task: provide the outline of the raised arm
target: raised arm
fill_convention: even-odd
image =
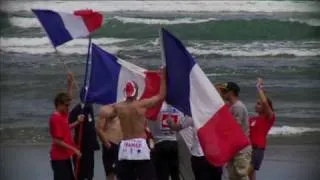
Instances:
[[[166,85],[166,68],[162,68],[161,70],[160,68],[161,75],[161,79],[160,90],[159,94],[156,95],[150,98],[144,99],[139,102],[141,106],[145,107],[146,108],[151,108],[158,104],[160,102],[165,99],[166,95],[167,88]]]
[[[71,99],[73,99],[73,93],[74,83],[74,79],[73,75],[71,71],[68,71],[67,80],[67,92]]]
[[[271,119],[273,115],[273,111],[268,102],[268,100],[264,92],[263,87],[263,80],[262,78],[258,78],[257,80],[257,84],[256,85],[259,98],[262,104],[262,105],[266,111],[266,116],[267,114],[268,119]]]

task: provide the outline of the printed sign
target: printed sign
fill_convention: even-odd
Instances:
[[[169,127],[167,121],[170,117],[174,123],[178,123],[178,115],[176,114],[168,114],[164,113],[163,115],[162,113],[161,122],[161,128],[164,129],[169,129]]]

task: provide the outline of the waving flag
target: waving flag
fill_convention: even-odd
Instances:
[[[234,120],[227,107],[215,88],[196,62],[179,40],[167,31],[162,29],[160,34],[162,41],[163,59],[164,57],[167,69],[167,102],[172,105],[185,114],[193,118],[201,146],[208,161],[217,166],[221,166],[233,158],[235,154],[249,144],[248,138],[243,133],[239,124]]]
[[[107,104],[118,102],[125,100],[123,89],[128,81],[135,81],[138,85],[138,97],[144,99],[142,98],[147,98],[157,94],[160,90],[160,77],[158,72],[147,71],[147,70],[135,65],[117,58],[111,54],[105,51],[96,45],[92,43],[91,56],[91,66],[88,78],[86,98],[86,102],[90,103]],[[155,116],[159,113],[162,103],[159,103],[159,106],[148,110],[146,114],[148,119],[156,119]]]
[[[76,11],[72,14],[60,12],[57,12],[50,10],[32,9],[33,12],[37,17],[45,30],[51,41],[53,46],[56,47],[65,43],[73,39],[79,38],[86,37],[91,33],[97,29],[101,27],[103,20],[103,15],[97,12],[90,10],[82,10]]]

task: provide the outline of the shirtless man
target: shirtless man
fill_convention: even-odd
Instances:
[[[129,81],[126,85],[124,92],[126,96],[126,100],[120,103],[110,105],[110,111],[105,111],[103,108],[100,113],[105,117],[109,119],[119,118],[123,136],[123,139],[120,144],[119,153],[118,157],[119,163],[117,168],[118,176],[118,180],[155,180],[156,178],[155,171],[152,163],[150,159],[150,150],[148,146],[146,141],[147,135],[146,136],[145,126],[146,122],[145,113],[147,109],[153,107],[159,103],[165,98],[166,94],[166,76],[165,78],[166,71],[161,69],[161,85],[159,94],[148,99],[138,100],[138,88],[137,84],[133,81]]]
[[[99,121],[98,121],[96,129],[99,137],[102,143],[103,151],[102,160],[103,158],[103,163],[107,179],[108,180],[116,180],[116,170],[117,162],[118,158],[119,144],[122,139],[122,133],[120,125],[120,122],[118,117],[111,118],[104,116],[112,112],[112,107],[110,106],[103,106],[100,111],[105,112],[100,114]]]

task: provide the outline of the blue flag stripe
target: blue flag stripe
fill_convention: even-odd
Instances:
[[[60,15],[50,10],[38,10],[32,9],[33,12],[37,17],[45,30],[51,41],[54,47],[56,47],[68,41],[72,40],[72,38],[71,36],[65,27],[63,23],[63,21]]]
[[[116,102],[117,96],[117,90],[118,82],[121,66],[117,61],[117,58],[110,54],[106,52],[95,44],[92,44],[92,60],[89,86],[87,94],[87,102],[90,103],[104,104],[108,104]]]
[[[164,29],[162,29],[162,38],[163,48],[165,55],[166,64],[167,72],[167,96],[166,98],[167,102],[182,112],[192,117],[191,109],[190,104],[190,73],[195,63],[194,59],[192,57],[180,41],[175,37],[171,33]]]

